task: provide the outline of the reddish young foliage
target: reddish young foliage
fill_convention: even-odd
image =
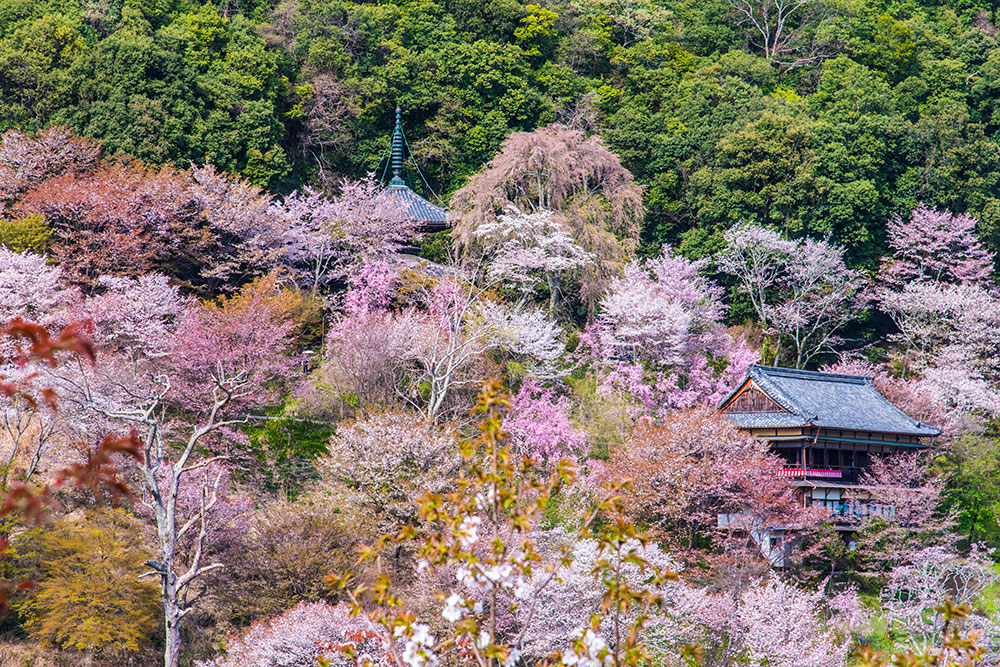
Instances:
[[[79,280],[92,280],[105,273],[136,276],[151,269],[167,248],[166,231],[184,214],[183,183],[168,168],[152,174],[141,167],[111,164],[87,174],[69,172],[45,181],[23,197],[14,210],[21,215],[41,213],[56,231],[52,252],[68,272]]]
[[[18,513],[31,523],[40,524],[45,520],[45,508],[53,503],[55,492],[62,488],[88,488],[97,495],[103,489],[109,491],[116,506],[129,492],[129,487],[119,478],[115,457],[124,455],[141,462],[142,446],[134,430],[128,437],[106,436],[92,453],[86,462],[69,466],[60,471],[50,483],[37,490],[21,482],[15,482],[0,504],[0,517]],[[30,363],[44,363],[55,367],[59,362],[57,353],[66,352],[75,354],[91,362],[96,358],[92,342],[82,331],[83,325],[78,323],[67,326],[57,338],[53,338],[44,326],[18,318],[0,329],[0,334],[18,340],[16,362],[22,367]],[[14,383],[0,378],[0,390],[8,396],[17,395],[36,407],[33,387],[26,388],[24,382]],[[0,615],[6,612],[12,587],[0,581]],[[54,411],[57,407],[54,393],[49,387],[37,390]],[[22,590],[31,586],[31,582],[23,581],[12,588]],[[0,555],[6,550],[7,541],[0,535]],[[29,374],[28,382],[35,376]]]
[[[768,445],[739,430],[729,419],[709,407],[674,412],[657,424],[641,423],[630,442],[615,452],[607,473],[610,479],[632,479],[632,490],[626,495],[633,513],[651,524],[664,528],[679,529],[688,535],[688,546],[695,547],[695,537],[702,531],[715,525],[720,513],[738,517],[743,528],[799,523],[794,492],[787,479],[776,476],[781,460],[768,452]]]

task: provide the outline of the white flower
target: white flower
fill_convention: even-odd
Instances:
[[[417,561],[416,571],[419,573],[422,573],[430,567],[430,563],[427,559],[423,558],[419,558]]]
[[[483,614],[483,605],[482,601],[478,601],[473,605],[473,610],[474,614],[478,616]]]
[[[429,634],[429,627],[427,624],[415,623],[413,626],[412,641],[425,646],[429,646],[433,644],[434,640],[433,636]]]
[[[514,598],[525,600],[531,592],[531,588],[528,582],[522,577],[518,577],[513,590]]]
[[[477,648],[483,649],[489,646],[492,642],[492,638],[489,632],[488,633],[485,629],[480,632],[477,642]]]
[[[480,517],[475,515],[466,517],[461,522],[457,531],[456,536],[461,544],[465,548],[469,548],[477,542],[479,538],[478,534],[478,530],[482,522]]]
[[[477,585],[477,577],[472,570],[465,566],[457,566],[455,573],[456,577],[459,582],[471,588],[475,588]]]
[[[519,661],[521,654],[519,650],[515,648],[510,651],[505,659],[501,663],[503,667],[512,667]]]
[[[582,650],[578,648],[576,652],[562,655],[562,664],[567,665],[585,667],[600,667],[609,665],[613,662],[613,658],[609,651],[601,660],[600,654],[608,647],[605,640],[589,628],[579,630],[575,633],[579,636],[580,640],[583,645]]]
[[[454,593],[447,598],[441,615],[448,621],[453,623],[459,620],[463,614],[462,608],[465,604],[465,600],[458,594]]]

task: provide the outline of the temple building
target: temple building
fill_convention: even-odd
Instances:
[[[435,233],[447,229],[446,209],[432,203],[418,194],[408,186],[403,177],[405,155],[409,153],[409,147],[402,128],[401,110],[397,105],[396,110],[395,126],[391,140],[389,162],[387,166],[391,168],[392,175],[383,192],[383,196],[398,198],[407,209],[409,217],[419,223],[418,230],[421,234]],[[436,196],[424,180],[425,188],[432,196]],[[423,181],[423,176],[413,161],[414,169]],[[416,253],[416,248],[411,248],[409,252]]]
[[[768,443],[787,464],[778,474],[793,478],[793,484],[800,488],[804,505],[828,507],[846,531],[850,521],[875,513],[884,515],[893,512],[891,507],[878,507],[864,501],[864,490],[859,484],[861,474],[870,466],[872,458],[928,448],[932,438],[940,434],[940,429],[911,418],[881,394],[868,377],[753,365],[740,385],[721,404],[719,409],[740,427]]]

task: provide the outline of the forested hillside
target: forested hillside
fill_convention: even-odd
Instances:
[[[0,665],[160,665],[167,667],[542,667],[816,667],[998,664],[1000,657],[1000,287],[996,284],[1000,238],[1000,52],[996,3],[878,2],[874,0],[441,0],[350,2],[338,0],[0,0]],[[829,424],[778,395],[746,395],[756,409],[739,419],[718,407],[762,365],[777,376],[863,387],[867,403],[834,406],[847,421]],[[410,191],[387,184],[397,105],[406,135],[396,135],[401,178],[418,194],[447,208],[448,229],[430,234]],[[903,428],[865,423],[875,405]]]
[[[605,0],[523,5],[514,0],[387,3],[359,3],[317,0],[209,4],[104,0],[90,2],[5,0],[0,12],[0,128],[36,129],[58,123],[150,164],[210,163],[271,189],[285,192],[305,184],[329,184],[340,172],[361,176],[383,157],[396,103],[402,107],[414,154],[436,190],[450,194],[496,152],[507,133],[558,122],[601,135],[643,186],[649,213],[642,240],[651,248],[669,241],[698,256],[717,248],[719,231],[744,218],[778,226],[792,234],[829,235],[848,246],[851,262],[872,265],[886,249],[883,221],[922,202],[977,216],[981,238],[994,250],[998,243],[1000,167],[996,153],[996,90],[1000,87],[994,9],[990,3],[818,1],[787,3],[787,20],[772,11],[768,26],[745,18],[754,2]]]

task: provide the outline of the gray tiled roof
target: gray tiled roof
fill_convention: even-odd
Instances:
[[[793,413],[759,412],[760,413],[727,413],[727,416],[741,428],[783,428],[805,426],[808,424],[800,415]]]
[[[384,196],[392,196],[399,197],[406,204],[410,218],[419,222],[421,226],[443,229],[446,227],[446,211],[425,199],[404,185],[391,185],[383,191]]]
[[[821,427],[923,436],[934,436],[940,434],[940,429],[912,419],[876,390],[870,378],[862,376],[827,373],[753,365],[748,372],[748,379],[752,379],[765,393],[792,413],[759,413],[752,415],[728,414],[739,423],[747,417],[747,427],[775,427],[810,424]]]

